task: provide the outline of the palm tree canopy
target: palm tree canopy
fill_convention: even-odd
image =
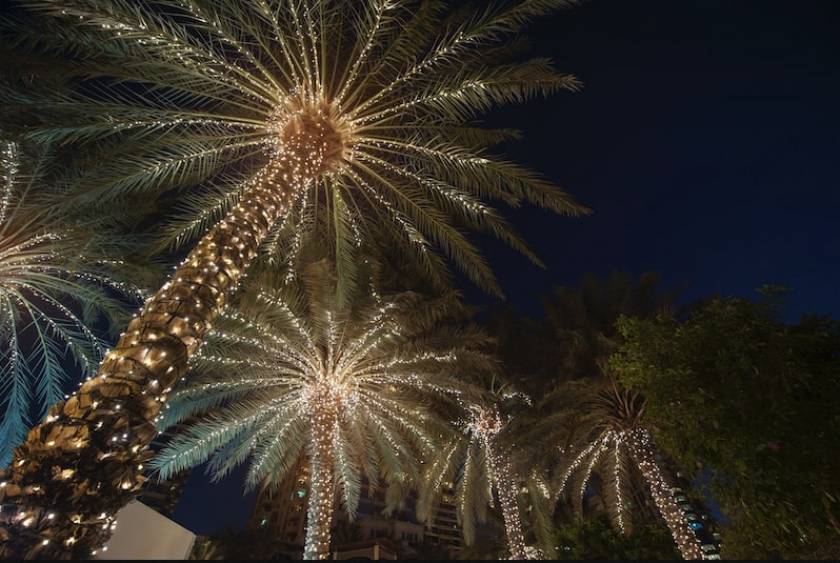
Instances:
[[[75,379],[91,375],[108,346],[103,329],[124,319],[124,308],[139,297],[139,291],[133,286],[110,276],[124,264],[118,261],[101,258],[92,242],[86,243],[71,231],[46,221],[27,205],[26,196],[42,187],[48,172],[48,151],[42,148],[23,146],[16,142],[2,141],[0,145],[0,290],[0,397],[3,415],[0,425],[0,467],[8,464],[13,448],[19,444],[34,421],[43,418],[48,408],[63,397]]]
[[[458,401],[451,404],[448,413],[457,432],[439,448],[425,471],[419,496],[418,515],[420,519],[430,523],[434,521],[436,511],[443,496],[452,494],[457,516],[467,545],[473,544],[476,524],[487,522],[488,510],[494,503],[493,489],[497,485],[493,469],[489,443],[505,450],[502,456],[507,458],[513,456],[509,423],[520,409],[530,404],[530,399],[518,391],[498,373],[484,371],[484,377],[473,379],[477,394],[470,401]]]
[[[174,393],[161,427],[196,417],[187,430],[174,438],[154,463],[163,477],[211,459],[209,470],[217,479],[249,459],[248,485],[280,481],[313,441],[311,414],[325,390],[339,408],[334,468],[348,512],[354,514],[363,477],[376,484],[383,477],[398,499],[398,492],[416,480],[419,458],[429,457],[448,430],[428,407],[442,395],[459,398],[471,392],[465,376],[468,371],[491,368],[491,361],[482,350],[487,339],[479,329],[446,320],[461,309],[453,294],[430,300],[413,293],[381,296],[372,288],[342,305],[335,294],[336,280],[330,264],[324,261],[309,266],[295,282],[260,280],[220,319],[204,350],[194,359],[194,371],[185,387]]]
[[[570,424],[562,432],[561,450],[563,461],[555,475],[555,498],[567,493],[574,498],[577,510],[582,511],[583,498],[593,472],[598,474],[602,483],[600,491],[604,498],[607,510],[615,528],[625,534],[631,528],[627,508],[632,498],[634,478],[638,476],[629,443],[632,432],[645,430],[642,424],[645,404],[644,398],[637,392],[619,387],[614,383],[608,388],[580,383],[576,386],[567,383],[567,387],[577,387],[577,397],[584,400],[577,407],[581,412],[581,416],[569,417]]]
[[[296,149],[287,132],[309,128],[326,134],[316,148],[329,163],[298,191],[284,221],[277,224],[265,250],[275,260],[292,266],[305,239],[316,237],[333,247],[342,283],[355,281],[360,247],[374,240],[415,258],[432,281],[447,281],[447,267],[434,250],[440,250],[481,287],[500,294],[496,280],[476,247],[462,234],[461,226],[490,233],[538,263],[538,259],[489,202],[498,201],[515,207],[526,201],[565,215],[586,212],[564,192],[525,168],[490,153],[491,147],[519,135],[515,131],[482,129],[478,118],[496,106],[579,87],[576,78],[556,71],[549,60],[538,58],[518,63],[516,34],[530,21],[554,9],[574,4],[573,0],[525,0],[468,10],[440,0],[239,0],[28,0],[20,2],[32,12],[11,17],[2,24],[2,36],[20,52],[63,56],[62,65],[31,64],[39,79],[8,77],[0,89],[6,122],[24,122],[30,138],[66,144],[73,156],[67,179],[50,194],[62,210],[92,209],[113,212],[116,201],[129,197],[177,209],[165,223],[162,245],[173,249],[194,241],[238,203],[244,191],[269,167]]]

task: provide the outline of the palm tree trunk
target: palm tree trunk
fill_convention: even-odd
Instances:
[[[231,291],[235,289],[273,223],[284,213],[294,190],[278,183],[280,169],[267,169],[243,195],[242,201],[198,243],[170,279],[146,304],[99,367],[97,375],[86,382],[74,396],[52,408],[45,422],[30,432],[25,443],[16,450],[12,465],[0,479],[0,558],[87,558],[107,541],[115,524],[113,515],[136,496],[142,483],[142,464],[151,456],[147,447],[156,434],[155,422],[170,390],[187,372],[189,358],[196,352]]]
[[[641,472],[651,492],[652,497],[661,515],[665,521],[683,558],[687,560],[695,560],[703,558],[699,540],[683,515],[683,511],[676,502],[671,490],[673,485],[658,464],[656,447],[649,433],[642,429],[636,429],[630,433],[630,438],[628,442],[630,453]]]
[[[328,558],[330,553],[331,528],[334,509],[335,490],[334,467],[334,452],[336,437],[335,427],[338,413],[336,406],[326,399],[318,401],[312,419],[312,439],[310,459],[311,465],[310,497],[308,507],[306,536],[304,554],[304,560],[323,560]]]
[[[486,446],[487,455],[490,459],[497,493],[501,505],[510,557],[513,560],[526,560],[524,535],[519,512],[517,488],[511,474],[510,464],[495,453],[488,439]]]

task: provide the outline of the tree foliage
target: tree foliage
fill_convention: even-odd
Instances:
[[[675,550],[673,541],[665,528],[654,523],[642,522],[635,526],[633,534],[623,535],[617,532],[605,516],[584,520],[579,520],[559,526],[556,531],[558,548],[554,559],[565,560],[674,560],[679,558],[679,553]]]
[[[453,409],[449,411],[455,430],[452,438],[440,444],[429,461],[421,485],[418,503],[418,517],[425,522],[433,524],[441,498],[445,495],[453,494],[450,502],[456,503],[456,513],[466,545],[472,546],[476,538],[476,527],[487,523],[490,507],[501,504],[496,497],[512,492],[515,505],[512,510],[518,510],[519,477],[510,471],[511,467],[501,467],[498,460],[515,461],[518,453],[513,449],[510,422],[531,401],[527,396],[517,391],[508,381],[489,370],[484,370],[484,378],[473,375],[476,390],[470,400],[449,400]],[[513,491],[499,491],[502,487],[515,489]]]
[[[137,206],[120,207],[120,201],[156,201],[167,210],[162,226],[158,209],[144,219],[157,222],[161,250],[190,247],[238,203],[260,171],[275,160],[279,126],[285,113],[302,106],[323,106],[344,129],[341,164],[297,194],[284,220],[277,223],[264,248],[265,255],[295,271],[298,249],[312,238],[333,249],[343,284],[353,284],[360,244],[390,246],[413,258],[431,280],[443,288],[449,280],[446,264],[434,251],[442,253],[481,288],[502,293],[479,249],[464,234],[465,227],[493,235],[539,264],[537,257],[490,202],[516,206],[528,202],[559,213],[575,215],[587,212],[565,192],[524,167],[492,154],[498,143],[518,137],[518,132],[483,128],[478,120],[495,107],[580,87],[574,76],[559,72],[543,57],[520,61],[511,39],[529,22],[557,8],[573,6],[574,0],[528,0],[463,10],[437,0],[353,0],[307,1],[251,0],[216,2],[205,0],[21,0],[25,10],[0,20],[0,35],[22,65],[0,82],[1,118],[33,139],[66,147],[65,179],[44,198],[63,213],[149,212]]]
[[[623,382],[643,392],[649,401],[646,416],[661,446],[679,461],[687,474],[708,483],[728,522],[723,539],[724,556],[757,558],[772,557],[794,558],[836,550],[840,528],[838,522],[840,491],[840,449],[831,446],[840,430],[840,323],[822,318],[806,318],[794,326],[776,321],[776,311],[768,302],[714,299],[682,323],[664,317],[654,320],[623,318],[618,325],[625,342],[610,363]]]

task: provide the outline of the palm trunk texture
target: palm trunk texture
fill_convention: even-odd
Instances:
[[[335,491],[334,467],[333,460],[336,437],[335,430],[338,414],[337,406],[328,399],[320,401],[315,413],[312,417],[312,429],[313,438],[311,458],[312,466],[304,557],[305,560],[321,560],[328,559],[330,554],[331,528],[334,509]]]
[[[280,170],[263,173],[244,193],[241,203],[202,239],[175,272],[171,280],[147,301],[112,351],[104,359],[95,376],[86,382],[75,395],[53,407],[45,422],[33,429],[17,451],[8,470],[0,478],[0,557],[8,559],[51,558],[88,558],[106,542],[116,524],[114,516],[119,509],[136,497],[143,481],[142,465],[152,456],[148,446],[156,434],[155,422],[172,387],[187,374],[189,358],[196,352],[231,291],[235,289],[273,223],[283,214],[294,191],[276,182]]]
[[[510,556],[512,560],[526,560],[524,535],[519,512],[516,485],[511,476],[511,471],[508,463],[497,455],[488,440],[486,448],[487,454],[490,458],[495,479],[497,492],[501,506]]]
[[[667,525],[683,558],[687,560],[694,560],[703,559],[700,543],[695,534],[686,521],[680,508],[677,504],[671,491],[673,484],[657,462],[658,455],[653,441],[648,432],[641,430],[636,430],[631,433],[629,444],[631,454],[640,470],[651,492],[652,497],[660,513]]]

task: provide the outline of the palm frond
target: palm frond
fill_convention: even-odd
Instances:
[[[413,293],[379,295],[374,280],[339,299],[335,264],[323,260],[308,265],[292,282],[269,273],[250,282],[236,303],[217,321],[205,347],[193,360],[193,373],[186,384],[172,394],[161,426],[184,422],[187,427],[170,441],[152,465],[164,478],[184,469],[209,461],[208,469],[215,478],[226,477],[235,466],[249,462],[247,486],[284,479],[302,454],[309,457],[314,433],[333,432],[332,471],[346,511],[353,517],[364,478],[387,486],[390,508],[396,508],[403,494],[420,479],[418,460],[431,455],[438,436],[447,435],[447,426],[432,408],[443,394],[455,401],[472,394],[465,373],[491,364],[484,351],[488,339],[475,327],[459,327],[464,313],[453,293],[432,299]],[[333,389],[337,415],[334,430],[322,428],[315,419],[326,383]],[[363,269],[358,275],[372,275]]]
[[[27,11],[0,22],[0,33],[11,51],[42,60],[0,83],[4,116],[31,140],[64,146],[63,177],[43,199],[56,209],[109,214],[125,200],[157,199],[173,206],[156,249],[175,250],[191,244],[214,224],[262,172],[278,164],[278,137],[299,109],[325,107],[342,138],[341,156],[326,176],[316,178],[274,233],[264,257],[293,271],[298,251],[313,241],[327,241],[338,266],[342,296],[356,284],[355,256],[387,247],[414,260],[432,283],[443,288],[451,278],[445,258],[483,289],[501,296],[501,288],[466,230],[479,230],[498,238],[539,265],[538,258],[490,203],[496,201],[515,206],[526,202],[572,217],[588,211],[562,190],[527,169],[488,152],[501,141],[518,138],[517,132],[483,129],[476,120],[500,104],[516,103],[580,87],[575,77],[556,71],[546,58],[517,61],[501,54],[515,52],[510,43],[528,22],[575,3],[570,0],[525,0],[492,4],[475,11],[437,1],[389,0],[339,0],[319,3],[254,0],[223,4],[201,0],[159,0],[142,4],[125,0],[20,0]],[[148,209],[125,205],[121,210],[135,224],[160,220]],[[50,57],[60,57],[68,63],[49,66]]]
[[[0,465],[7,463],[13,449],[22,440],[30,426],[45,415],[48,408],[70,391],[71,385],[90,375],[106,351],[107,345],[96,326],[123,322],[127,307],[139,300],[141,294],[135,285],[109,276],[109,260],[96,253],[88,254],[85,248],[69,229],[48,230],[45,218],[37,215],[27,198],[48,182],[48,150],[3,140],[0,155],[0,275],[0,338],[3,344],[2,373],[0,396],[4,414],[1,425]]]

